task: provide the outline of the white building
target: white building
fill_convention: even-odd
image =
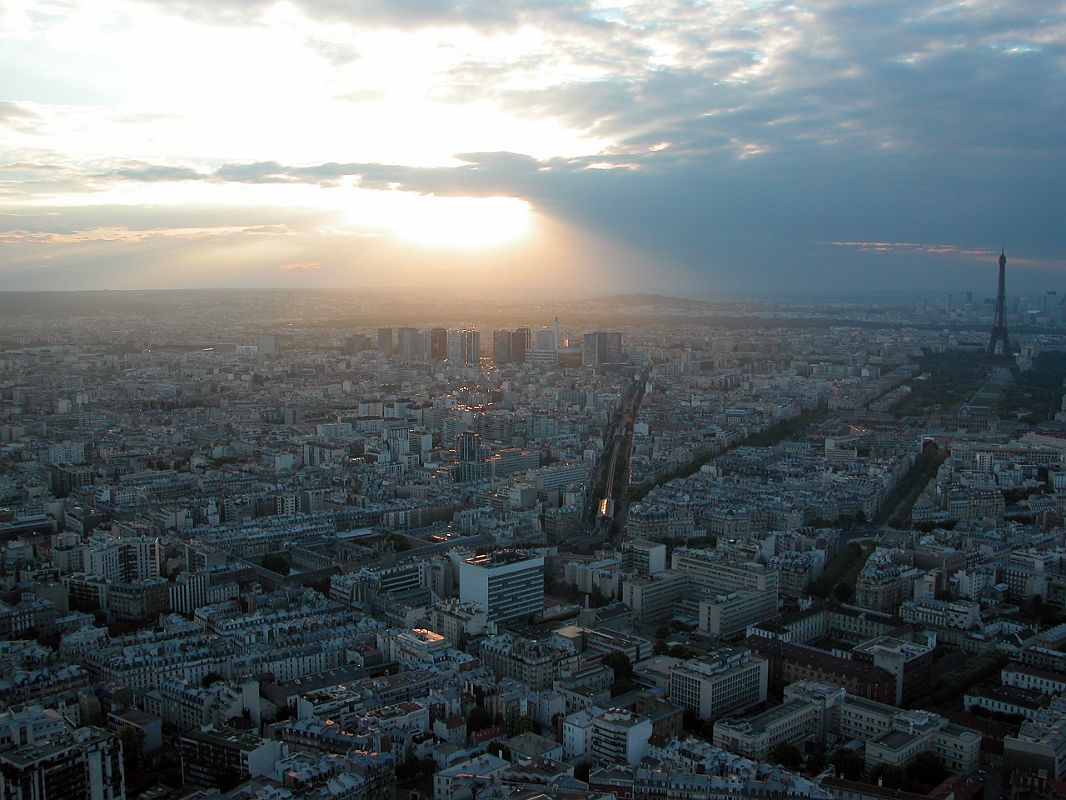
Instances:
[[[1001,684],[1005,686],[1038,691],[1044,694],[1059,694],[1066,691],[1066,677],[1061,674],[1047,671],[1026,665],[1012,662],[1001,670]]]
[[[675,665],[671,671],[669,696],[672,703],[698,715],[702,720],[744,711],[767,700],[769,662],[753,655],[751,651],[723,648],[702,659],[692,659]]]
[[[576,762],[581,762],[591,755],[593,728],[595,718],[604,712],[599,707],[593,706],[587,709],[579,710],[566,716],[563,722],[563,738],[564,758],[569,761]]]
[[[900,616],[905,622],[922,624],[962,630],[970,630],[980,624],[980,605],[972,601],[947,601],[928,598],[902,603],[899,610]]]
[[[699,630],[720,638],[730,638],[744,633],[748,626],[761,622],[773,616],[777,611],[776,597],[773,593],[762,591],[740,590],[699,601]]]
[[[523,551],[510,551],[504,550],[469,558],[460,562],[460,602],[465,603],[476,603],[484,609],[490,620],[502,620],[528,616],[542,612],[544,605],[544,556],[532,555]]]
[[[40,744],[65,731],[68,727],[58,712],[53,709],[45,709],[35,704],[27,704],[0,713],[0,749],[6,750],[28,744]]]
[[[767,759],[770,753],[778,744],[789,743],[797,746],[814,738],[818,732],[819,708],[815,705],[798,700],[789,700],[752,717],[737,719],[719,719],[714,723],[713,744],[728,751],[762,761]]]
[[[650,738],[652,734],[652,723],[650,718],[622,709],[611,709],[594,718],[593,723],[591,752],[595,762],[606,766],[626,764],[631,767],[637,766],[647,753]]]
[[[658,573],[666,569],[666,544],[641,540],[631,539],[622,542],[621,549],[623,569],[649,575]]]
[[[434,800],[471,800],[478,795],[480,790],[490,786],[499,780],[494,776],[511,766],[508,761],[489,754],[484,754],[434,773]]]

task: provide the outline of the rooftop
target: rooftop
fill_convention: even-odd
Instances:
[[[465,559],[463,563],[481,567],[501,566],[520,563],[540,558],[540,555],[520,550],[497,550],[492,552],[478,555]]]

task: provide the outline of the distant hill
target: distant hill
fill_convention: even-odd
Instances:
[[[87,316],[120,312],[146,312],[158,308],[164,299],[159,296],[149,297],[146,292],[131,291],[27,291],[23,292],[0,292],[0,316],[30,316],[44,318]]]

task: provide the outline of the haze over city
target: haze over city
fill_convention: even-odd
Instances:
[[[1012,290],[1026,293],[1058,288],[1064,271],[1066,142],[1066,14],[1053,2],[866,3],[688,2],[454,2],[411,0],[361,2],[233,0],[202,2],[11,0],[0,9],[0,281],[7,289],[97,289],[224,287],[429,287],[607,292],[646,290],[699,294],[994,291],[994,260],[1004,244],[1011,254]]]

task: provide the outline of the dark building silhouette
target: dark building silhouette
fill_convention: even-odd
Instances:
[[[447,331],[443,328],[434,328],[430,330],[430,342],[431,358],[434,360],[443,360],[447,358],[448,350]]]

